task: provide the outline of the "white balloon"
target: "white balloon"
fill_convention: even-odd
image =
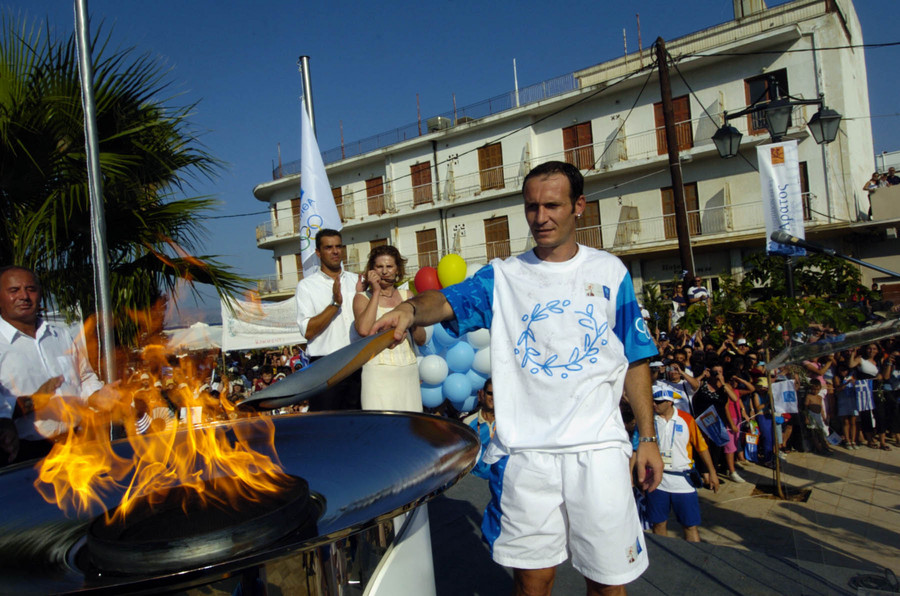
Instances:
[[[467,269],[466,278],[470,278],[482,268],[485,264],[468,264]]]
[[[429,355],[424,357],[419,365],[419,373],[422,381],[430,385],[438,385],[442,383],[447,376],[449,371],[447,363],[441,356],[435,355]]]
[[[472,331],[467,334],[467,339],[470,344],[476,351],[483,348],[487,348],[490,344],[490,331],[487,329],[480,329],[478,330]]]
[[[426,344],[430,341],[433,335],[434,329],[434,325],[424,326],[424,330],[426,334],[426,338],[425,343]]]
[[[479,373],[486,375],[490,375],[491,371],[491,367],[490,352],[489,348],[482,348],[476,352],[474,360],[472,365],[472,369]]]

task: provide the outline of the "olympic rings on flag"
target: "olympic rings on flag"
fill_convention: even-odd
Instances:
[[[302,252],[308,249],[314,236],[314,231],[317,232],[322,226],[324,222],[323,218],[317,214],[311,214],[306,220],[305,225],[301,226],[299,230],[299,233],[301,245],[301,252]]]

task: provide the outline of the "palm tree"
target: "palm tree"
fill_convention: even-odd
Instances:
[[[95,78],[94,85],[113,306],[118,342],[132,344],[138,332],[134,314],[148,312],[155,302],[173,290],[178,279],[212,285],[223,296],[245,289],[247,281],[210,256],[193,254],[206,235],[201,220],[217,203],[210,197],[185,197],[193,181],[212,177],[222,165],[206,152],[190,128],[188,119],[195,106],[175,107],[161,97],[170,84],[158,63],[145,54],[139,56],[134,49],[110,50],[111,34],[101,34],[102,24],[91,40]],[[82,109],[75,35],[63,41],[54,36],[48,25],[32,25],[5,17],[0,32],[0,263],[33,267],[42,278],[45,294],[65,313],[87,317],[95,311],[91,250],[90,216]]]

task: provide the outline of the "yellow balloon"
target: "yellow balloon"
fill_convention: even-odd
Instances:
[[[441,284],[445,288],[449,286],[460,282],[464,280],[466,275],[467,267],[463,258],[456,254],[448,254],[441,259],[437,268],[438,278]]]

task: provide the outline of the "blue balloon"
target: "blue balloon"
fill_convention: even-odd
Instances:
[[[451,373],[445,380],[442,385],[443,391],[443,396],[450,400],[457,409],[464,404],[465,400],[470,396],[472,388],[471,384],[466,375],[459,373]]]
[[[486,383],[487,377],[478,373],[474,370],[471,370],[466,373],[466,376],[469,380],[472,386],[472,392],[474,396],[478,391],[484,388],[484,384]]]
[[[477,395],[470,395],[465,401],[462,406],[457,409],[461,412],[470,412],[475,409],[475,407],[477,404]]]
[[[475,356],[475,352],[471,345],[462,341],[460,341],[448,350],[445,358],[451,371],[459,373],[465,373],[470,370]]]
[[[430,408],[437,408],[444,402],[444,396],[442,392],[442,388],[440,385],[434,386],[436,385],[421,384],[420,388],[423,406]]]
[[[434,342],[433,337],[425,344],[417,347],[420,355],[424,356],[433,355],[438,353],[438,349]]]
[[[437,345],[447,347],[451,346],[459,341],[459,340],[448,333],[441,324],[434,325],[433,340]]]

